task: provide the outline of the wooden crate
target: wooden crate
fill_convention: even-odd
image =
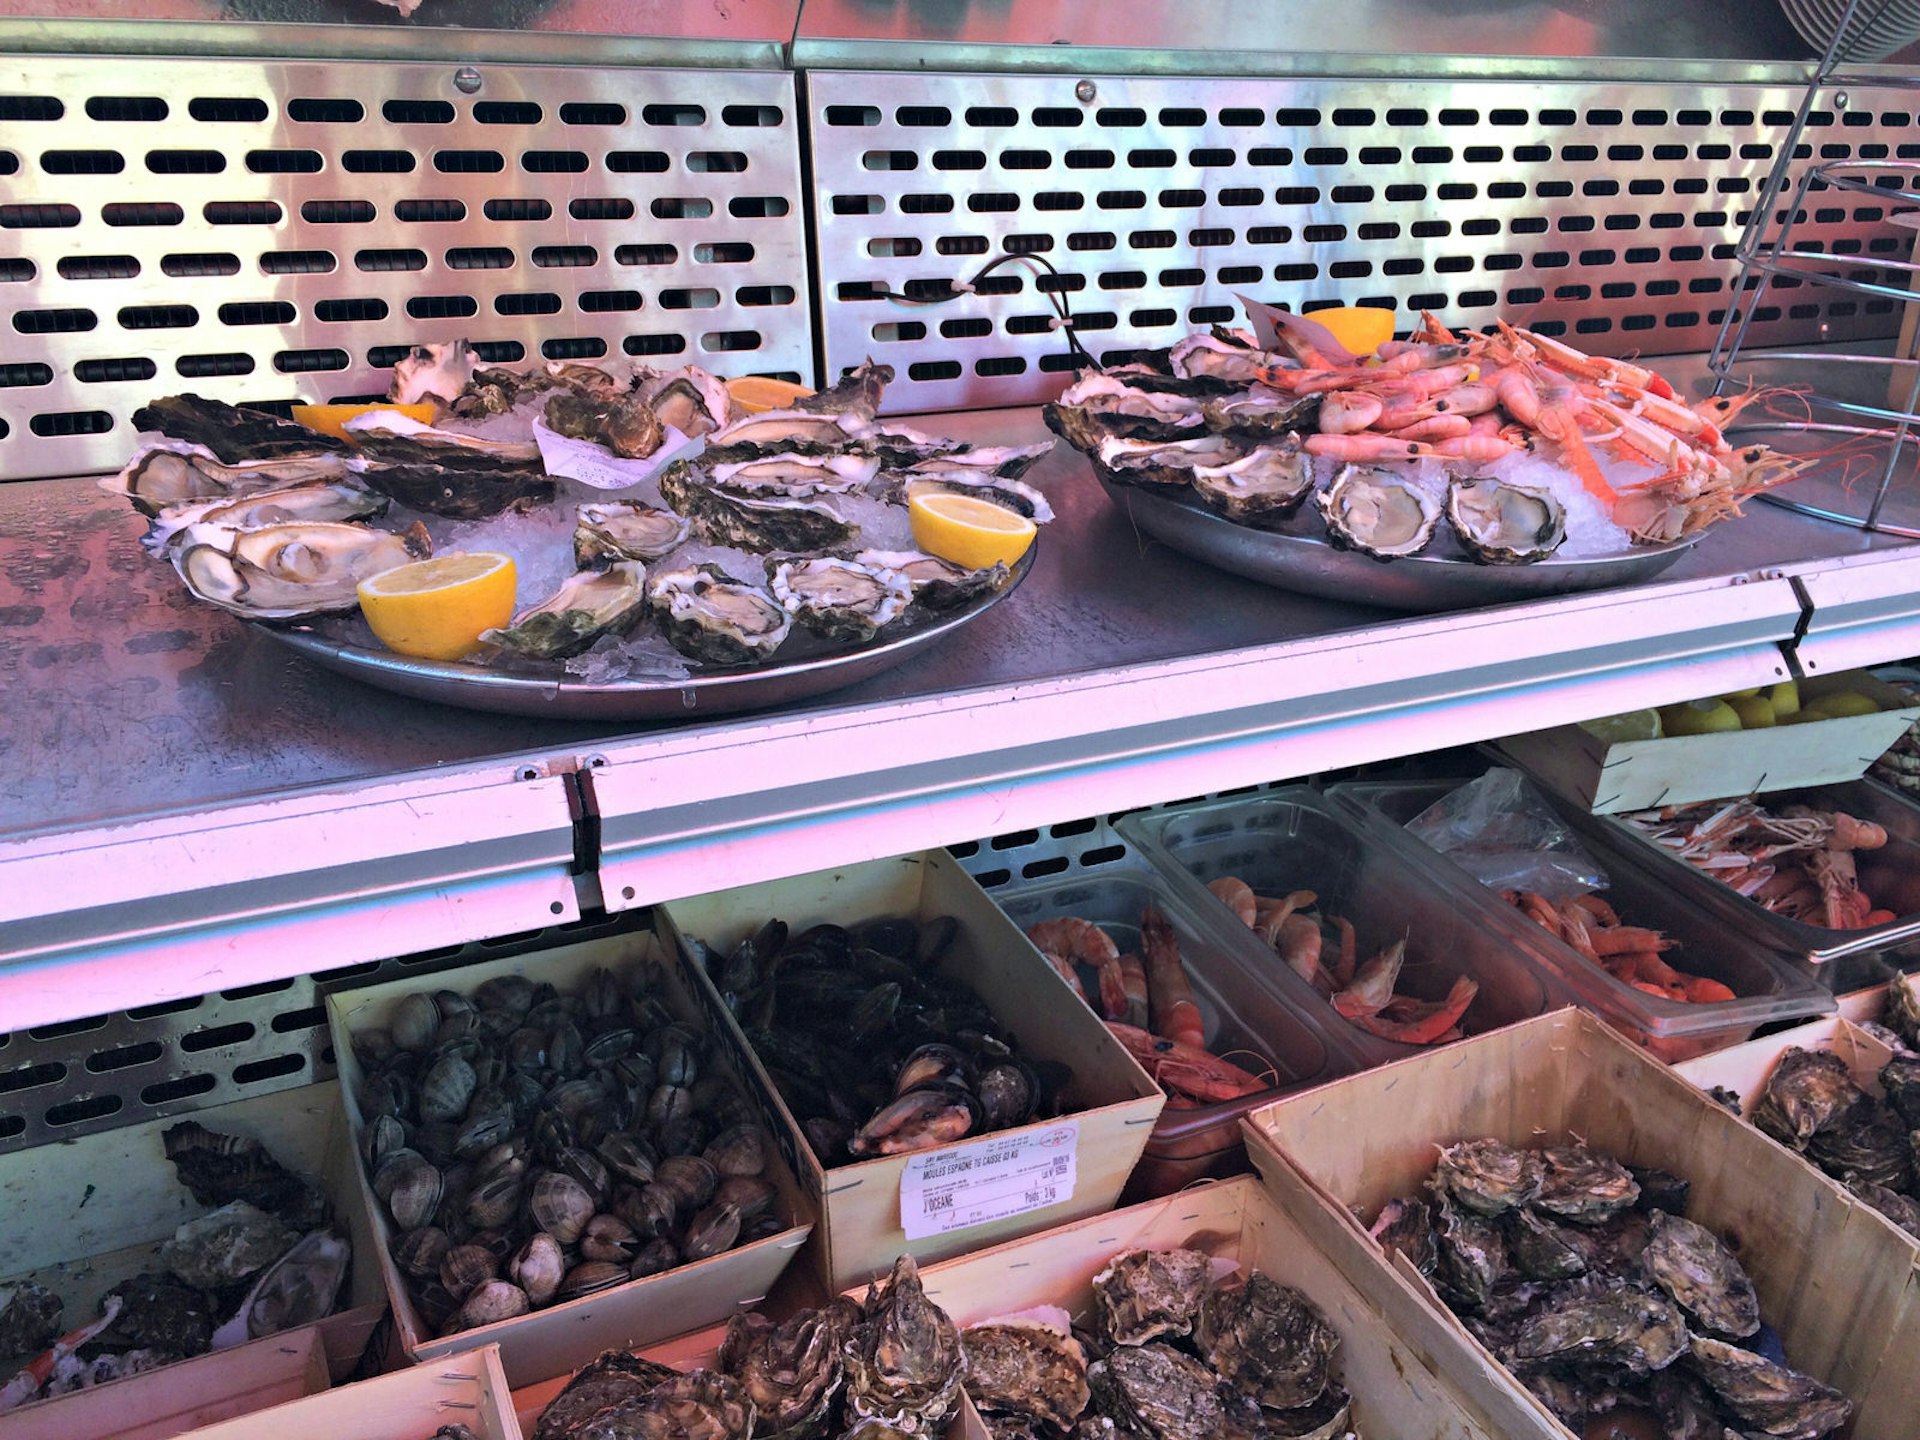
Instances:
[[[1803,702],[1840,690],[1857,690],[1885,707],[1879,713],[1728,733],[1609,743],[1575,724],[1508,737],[1497,742],[1499,748],[1531,773],[1597,813],[1612,813],[1852,781],[1864,775],[1869,765],[1902,736],[1920,714],[1907,693],[1865,672],[1849,672],[1804,680],[1800,686]]]
[[[464,1353],[334,1389],[326,1393],[191,1432],[191,1440],[428,1440],[442,1425],[464,1424],[478,1440],[523,1440],[497,1347],[488,1345]]]
[[[208,1425],[325,1391],[329,1384],[326,1352],[318,1328],[309,1325],[226,1350],[21,1408],[0,1418],[0,1432],[9,1440],[167,1440]]]
[[[1632,1165],[1661,1167],[1693,1182],[1689,1216],[1735,1238],[1767,1321],[1779,1331],[1789,1365],[1845,1392],[1858,1405],[1851,1440],[1910,1440],[1920,1404],[1920,1285],[1913,1248],[1881,1217],[1597,1021],[1577,1011],[1563,1011],[1275,1102],[1248,1117],[1248,1150],[1279,1202],[1402,1336],[1433,1357],[1445,1377],[1482,1397],[1501,1434],[1564,1437],[1569,1433],[1493,1359],[1409,1266],[1387,1263],[1364,1227],[1388,1199],[1417,1192],[1433,1172],[1436,1146],[1479,1136],[1525,1146],[1565,1143],[1576,1136]]]
[[[567,1373],[608,1348],[635,1348],[757,1305],[806,1240],[812,1223],[812,1208],[782,1159],[776,1155],[767,1176],[779,1188],[787,1229],[715,1256],[513,1319],[437,1337],[422,1319],[387,1248],[395,1232],[360,1163],[353,1166],[376,1241],[373,1249],[405,1354],[418,1363],[497,1343],[508,1382],[517,1387]],[[469,991],[497,975],[523,974],[566,990],[579,986],[603,966],[623,975],[644,964],[657,964],[666,985],[669,1006],[679,1018],[706,1025],[685,973],[650,932],[636,932],[509,958],[461,970],[458,983]],[[357,1095],[363,1076],[351,1039],[356,1032],[383,1026],[393,1006],[408,993],[446,987],[447,976],[439,975],[330,994],[328,1010],[345,1109],[354,1137],[364,1128]],[[718,1071],[734,1073],[731,1047],[716,1043],[709,1059]]]
[[[1026,1055],[1065,1063],[1076,1077],[1068,1115],[919,1153],[961,1163],[1002,1143],[1059,1139],[1074,1146],[1077,1183],[1070,1196],[1040,1208],[937,1235],[908,1239],[901,1213],[903,1179],[913,1158],[900,1154],[824,1169],[711,983],[693,966],[715,1027],[723,1027],[755,1076],[768,1111],[819,1216],[810,1254],[824,1289],[842,1292],[890,1269],[899,1254],[909,1251],[924,1263],[1108,1210],[1115,1203],[1150,1135],[1166,1098],[1086,1005],[1079,1001],[972,878],[944,852],[927,852],[704,895],[662,906],[658,924],[686,950],[686,939],[697,938],[724,954],[771,917],[783,918],[795,934],[819,922],[852,923],[877,916],[955,917],[960,929],[942,965],[977,991]]]
[[[344,1309],[315,1326],[331,1376],[341,1378],[352,1370],[387,1302],[375,1265],[373,1236],[354,1173],[352,1150],[335,1082],[327,1082],[264,1094],[182,1115],[156,1119],[0,1156],[0,1211],[10,1218],[0,1229],[0,1272],[5,1284],[32,1279],[63,1297],[67,1329],[97,1315],[100,1298],[114,1285],[143,1271],[159,1268],[158,1250],[182,1223],[211,1209],[195,1201],[163,1154],[162,1133],[188,1117],[213,1130],[262,1140],[281,1163],[320,1182],[353,1246],[355,1261],[349,1272]],[[149,1374],[176,1376],[180,1389],[213,1399],[237,1374],[231,1364],[209,1354]],[[80,1397],[63,1395],[8,1416],[0,1432],[24,1414],[41,1411],[65,1415]],[[127,1381],[106,1386],[102,1394],[118,1397]]]

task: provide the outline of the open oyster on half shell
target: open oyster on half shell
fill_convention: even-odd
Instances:
[[[1266,441],[1241,457],[1218,466],[1200,465],[1191,470],[1191,484],[1196,494],[1212,508],[1241,523],[1283,518],[1295,512],[1313,489],[1312,463],[1297,435]]]
[[[934,612],[952,609],[1004,583],[1010,574],[1004,563],[972,570],[944,559],[916,551],[892,551],[862,550],[853,558],[861,564],[902,574],[911,583],[914,603]]]
[[[576,565],[586,568],[620,560],[652,561],[660,559],[685,543],[692,527],[681,515],[636,501],[612,500],[579,505],[573,542]]]
[[[1445,514],[1462,545],[1475,559],[1488,564],[1523,564],[1536,562],[1552,554],[1566,539],[1566,512],[1553,495],[1488,477],[1456,479],[1449,488]]]
[[[903,575],[862,561],[830,556],[799,560],[782,560],[768,564],[769,584],[775,599],[804,626],[829,640],[857,643],[871,640],[880,628],[897,618],[913,600],[913,583]]]
[[[845,545],[854,538],[857,529],[823,501],[782,495],[753,498],[725,494],[703,482],[689,463],[677,460],[660,475],[660,492],[672,508],[692,521],[701,537],[714,544],[733,545],[752,550],[818,551]]]
[[[159,512],[142,542],[150,553],[162,555],[172,538],[195,524],[230,530],[242,530],[295,522],[349,522],[383,516],[390,506],[387,498],[345,481],[316,480],[248,494],[237,498],[219,498],[170,506]]]
[[[1344,468],[1324,489],[1315,492],[1315,501],[1327,525],[1330,540],[1336,547],[1354,549],[1382,561],[1418,554],[1432,542],[1444,508],[1438,498],[1403,475],[1383,469],[1351,465]]]
[[[716,565],[709,563],[656,575],[649,587],[649,598],[671,644],[685,655],[714,664],[740,664],[763,660],[776,651],[792,629],[793,616],[766,591],[735,579]]]
[[[291,620],[357,609],[357,585],[361,580],[431,554],[431,542],[418,522],[402,535],[348,523],[304,521],[233,530],[210,524],[190,524],[174,538],[167,553],[183,581],[196,597],[248,620]]]
[[[345,481],[349,468],[348,455],[330,450],[229,463],[220,462],[211,451],[184,441],[170,440],[142,449],[116,476],[98,482],[104,491],[125,496],[144,515],[157,518],[163,510],[198,503],[230,500],[302,485]]]
[[[646,568],[637,561],[619,561],[602,570],[581,570],[568,577],[553,595],[517,615],[510,626],[486,631],[480,639],[536,659],[558,659],[581,653],[603,634],[625,631],[644,613],[646,601]]]

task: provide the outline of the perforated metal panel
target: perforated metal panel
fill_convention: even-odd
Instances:
[[[13,478],[117,469],[129,451],[129,413],[155,395],[189,390],[237,402],[326,401],[384,394],[392,360],[410,343],[466,337],[492,362],[636,357],[654,364],[810,376],[812,367],[793,76],[766,72],[485,67],[465,94],[452,66],[18,57],[0,63],[0,477]]]
[[[1236,290],[1296,306],[1367,303],[1434,312],[1467,327],[1513,318],[1602,353],[1702,351],[1710,345],[1734,276],[1733,247],[1801,96],[1786,87],[1601,83],[1217,79],[814,72],[808,76],[825,357],[829,373],[870,354],[897,367],[888,407],[902,411],[1028,403],[1056,392],[1073,363],[1054,328],[1046,290],[1064,290],[1086,349],[1106,360],[1173,341],[1191,327],[1237,319]],[[1912,94],[1854,91],[1849,108],[1821,111],[1804,147],[1808,159],[1920,157]],[[1894,304],[1809,292],[1771,296],[1751,335],[1757,345],[1892,333]],[[1810,214],[1796,236],[1834,254],[1891,252],[1909,242],[1884,222],[1886,207],[1856,197]],[[883,298],[937,299],[1003,249],[1038,254],[1062,272],[1057,280],[1007,266],[951,303],[917,306]]]

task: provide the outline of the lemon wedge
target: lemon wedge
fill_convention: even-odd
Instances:
[[[1305,313],[1304,318],[1329,330],[1342,345],[1355,356],[1366,356],[1375,353],[1380,345],[1393,338],[1393,311],[1375,307],[1335,307]]]
[[[438,660],[458,659],[474,648],[482,632],[509,624],[515,603],[517,578],[513,557],[500,552],[451,552],[389,570],[360,582],[357,588],[362,613],[378,639],[398,654]]]
[[[293,405],[290,409],[291,417],[296,423],[337,438],[353,439],[353,434],[344,430],[345,422],[360,415],[378,411],[395,411],[424,424],[430,424],[434,419],[436,407],[430,403],[418,404],[359,404]]]
[[[1663,733],[1659,714],[1652,708],[1578,722],[1582,728],[1608,744],[1661,738]]]
[[[746,376],[727,380],[725,385],[732,407],[743,414],[752,414],[787,408],[796,400],[815,393],[807,387],[787,381],[761,376]]]
[[[1034,522],[1005,507],[981,498],[947,491],[927,490],[909,495],[909,519],[914,542],[927,553],[971,569],[987,568],[997,563],[1012,566],[1027,551],[1038,533]]]

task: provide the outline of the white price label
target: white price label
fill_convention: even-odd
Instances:
[[[669,425],[660,448],[653,455],[639,459],[625,459],[596,442],[558,435],[539,419],[532,425],[544,467],[550,475],[567,477],[601,490],[624,490],[652,478],[671,462],[700,452],[705,447],[702,437],[688,437]]]
[[[1077,1121],[1065,1120],[1038,1130],[910,1156],[901,1178],[902,1227],[908,1239],[919,1239],[996,1221],[1068,1201],[1074,1194],[1077,1178]]]

